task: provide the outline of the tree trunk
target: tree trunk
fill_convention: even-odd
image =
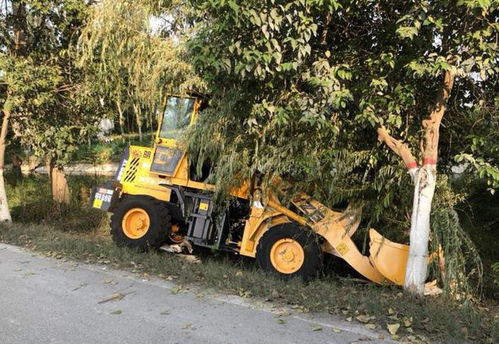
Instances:
[[[136,122],[138,127],[138,131],[139,137],[140,142],[142,142],[143,138],[142,133],[142,126],[141,115],[139,111],[139,107],[136,105],[134,105],[135,114],[136,118]]]
[[[152,116],[150,112],[147,112],[146,119],[146,125],[147,125],[146,129],[148,129],[152,131]]]
[[[423,121],[423,126],[425,130],[424,145],[422,150],[423,162],[420,168],[406,144],[390,136],[384,127],[378,128],[378,139],[383,142],[398,155],[402,158],[414,182],[414,191],[410,235],[410,245],[405,277],[404,288],[414,294],[422,296],[424,292],[424,283],[426,278],[428,259],[428,246],[430,230],[430,218],[432,202],[435,191],[437,173],[436,166],[438,154],[439,129],[453,85],[455,74],[453,70],[447,70],[433,110],[428,119]]]
[[[26,5],[24,1],[16,0],[18,1],[12,1],[12,14],[14,19],[13,24],[13,46],[10,47],[10,52],[14,55],[21,55],[25,54],[26,50],[27,41],[26,34],[27,25],[26,16]]]
[[[138,124],[138,131],[139,137],[139,141],[142,142],[143,138],[141,126],[139,121],[137,124]]]
[[[9,121],[11,115],[10,92],[7,88],[7,98],[3,105],[3,114],[2,127],[0,133],[0,222],[11,222],[12,220],[9,209],[7,199],[5,188],[4,170],[6,143],[6,139]],[[9,54],[16,56],[17,55],[22,55],[25,51],[26,43],[26,37],[25,33],[26,25],[26,6],[24,2],[20,1],[12,1],[12,14],[14,19],[13,24],[13,44],[8,48]]]
[[[22,173],[22,165],[23,161],[22,160],[18,155],[14,153],[15,154],[11,154],[11,163],[12,169],[11,167],[12,178],[12,182],[13,186],[17,186],[17,182],[22,181],[23,176]]]
[[[2,123],[2,127],[0,133],[0,222],[10,222],[12,221],[6,195],[4,175],[5,150],[6,148],[6,139],[8,128],[10,113],[8,110],[4,110],[3,113],[4,114]]]
[[[435,190],[436,180],[436,169],[434,165],[425,165],[418,170],[415,179],[412,214],[411,218],[410,245],[404,287],[411,292],[418,295],[423,295],[424,291],[424,283],[426,278],[428,254],[428,245],[430,230],[430,218],[432,201]]]
[[[415,185],[412,216],[411,221],[410,246],[404,285],[405,289],[418,295],[423,295],[428,262],[428,247],[430,228],[430,218],[432,201],[435,190],[437,174],[436,166],[437,162],[440,124],[447,107],[447,102],[454,83],[455,75],[454,71],[448,69],[445,74],[441,89],[437,98],[435,107],[428,119],[423,121],[423,126],[425,130],[425,134],[423,152],[423,165],[419,170],[415,179]]]
[[[125,143],[124,128],[124,115],[119,101],[116,101],[119,117],[119,122],[121,137],[123,143]]]
[[[68,184],[67,179],[62,168],[60,167],[55,167],[51,166],[50,171],[50,178],[52,194],[53,201],[60,204],[64,203],[65,204],[69,204],[70,200],[70,190]]]

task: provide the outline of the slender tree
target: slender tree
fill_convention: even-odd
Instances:
[[[430,232],[430,217],[432,201],[435,192],[437,172],[436,167],[437,161],[440,126],[447,107],[447,103],[454,83],[455,73],[451,70],[447,70],[436,100],[434,109],[427,120],[423,120],[424,136],[424,144],[421,149],[422,165],[419,165],[407,145],[393,138],[388,132],[384,126],[378,128],[378,139],[383,142],[398,155],[404,162],[414,183],[414,191],[410,235],[410,248],[404,285],[410,291],[422,295],[424,291],[424,284],[427,273],[428,243]]]
[[[1,43],[4,47],[6,54],[12,58],[25,54],[26,40],[26,4],[22,1],[13,1],[8,4],[8,2],[2,4],[2,15],[5,23],[1,30],[3,34]],[[6,140],[9,123],[11,118],[12,98],[12,92],[7,82],[5,92],[5,97],[2,111],[3,113],[2,126],[0,132],[0,221],[5,222],[12,222],[5,189],[4,171],[5,169],[5,160]],[[7,35],[9,26],[12,30],[12,36]],[[9,4],[12,15],[8,18]],[[8,23],[7,19],[10,19]]]

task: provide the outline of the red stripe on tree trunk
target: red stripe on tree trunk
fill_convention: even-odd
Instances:
[[[407,169],[410,169],[417,168],[417,162],[413,161],[414,162],[411,162],[407,164],[406,165]]]

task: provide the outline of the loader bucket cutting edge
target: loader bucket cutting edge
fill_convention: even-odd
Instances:
[[[362,255],[355,244],[348,235],[345,235],[346,231],[350,224],[348,219],[338,221],[322,221],[312,226],[316,232],[325,238],[334,249],[334,254],[342,258],[358,272],[373,282],[380,284],[390,284],[403,285],[405,279],[405,275],[409,246],[401,244],[395,243],[385,238],[374,229],[370,229],[369,233],[370,237],[370,257]]]

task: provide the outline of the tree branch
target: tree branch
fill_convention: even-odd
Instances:
[[[329,29],[329,26],[331,22],[332,17],[331,12],[327,11],[323,30],[321,36],[320,44],[322,45],[326,45],[327,43],[327,37]]]
[[[446,70],[444,77],[443,82],[436,100],[435,106],[430,114],[429,118],[423,121],[423,126],[425,130],[424,145],[422,152],[423,154],[423,165],[427,164],[431,164],[435,165],[437,162],[438,150],[439,134],[440,124],[447,107],[447,100],[449,99],[455,77],[455,72],[452,70]]]
[[[6,138],[7,134],[10,115],[10,112],[7,108],[2,111],[3,113],[2,126],[0,132],[0,170],[3,170],[4,168],[6,143]]]
[[[405,164],[409,170],[419,167],[412,153],[407,145],[401,141],[394,138],[390,135],[384,126],[382,126],[377,129],[378,137],[378,141],[385,143],[388,147],[400,157],[401,157]]]

